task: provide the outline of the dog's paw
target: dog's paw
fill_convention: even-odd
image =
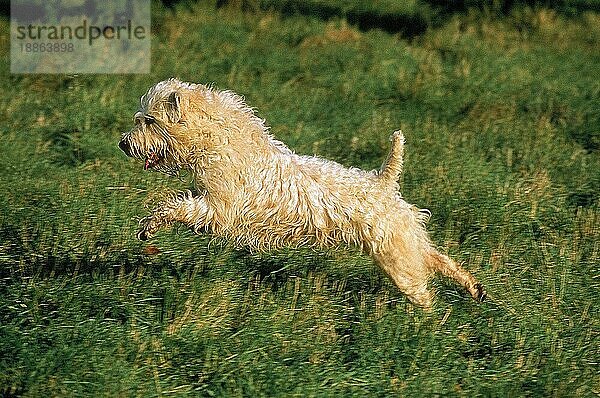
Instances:
[[[473,288],[474,288],[474,292],[473,297],[476,301],[481,302],[482,302],[486,299],[487,295],[487,293],[484,286],[480,283],[476,283]]]
[[[152,237],[152,234],[148,231],[144,229],[138,231],[136,235],[137,239],[141,241],[146,241]]]
[[[137,239],[141,241],[145,241],[151,238],[158,229],[158,226],[155,220],[152,216],[148,216],[141,219],[139,223],[140,228],[136,235]]]

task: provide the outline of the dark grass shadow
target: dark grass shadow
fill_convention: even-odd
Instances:
[[[195,252],[180,256],[177,261],[173,261],[173,256],[157,254],[142,245],[129,247],[116,246],[109,235],[99,236],[95,242],[79,246],[75,244],[69,247],[59,245],[49,240],[47,230],[43,237],[35,227],[27,228],[12,224],[0,225],[0,240],[3,244],[4,263],[0,270],[0,279],[6,285],[31,278],[44,279],[62,277],[76,277],[91,280],[100,276],[112,279],[119,275],[134,275],[141,272],[145,275],[154,276],[162,276],[167,275],[178,280],[186,278],[192,273],[198,277],[206,276],[210,267],[208,255],[199,255]],[[59,235],[59,230],[53,229],[50,235]]]
[[[575,16],[584,11],[600,11],[600,0],[564,0],[560,1],[542,0],[463,0],[453,1],[431,0],[422,0],[416,3],[413,8],[402,10],[387,9],[383,7],[367,6],[363,3],[354,5],[336,1],[274,0],[214,0],[210,2],[216,8],[230,7],[239,9],[244,12],[269,11],[275,11],[286,17],[301,15],[315,18],[325,21],[336,19],[344,19],[362,31],[367,31],[376,29],[408,38],[414,38],[424,33],[430,28],[438,27],[447,21],[453,14],[465,12],[469,9],[479,9],[500,16],[509,14],[516,7],[546,7],[569,16]],[[168,9],[173,9],[177,7],[189,7],[198,1],[191,0],[162,0],[159,4]],[[10,2],[6,0],[0,0],[0,15],[10,17]],[[65,9],[63,14],[70,10]]]
[[[349,264],[347,268],[335,266],[340,260],[335,258],[335,251],[320,251],[304,248],[298,249],[282,249],[260,254],[238,249],[231,252],[232,262],[236,263],[244,276],[240,280],[255,279],[275,292],[281,291],[293,280],[298,277],[305,279],[312,275],[326,274],[325,285],[330,287],[343,285],[345,291],[354,293],[361,292],[368,294],[373,294],[388,289],[395,291],[391,283],[383,272],[379,272],[375,263],[371,264],[372,269],[355,264]],[[352,255],[361,256],[357,251]],[[398,291],[398,297],[402,296]]]
[[[318,3],[299,1],[284,1],[262,6],[263,10],[268,9],[273,9],[279,12],[284,16],[289,17],[297,14],[307,16],[314,17],[325,21],[338,18],[344,18],[351,24],[357,26],[360,30],[365,31],[377,29],[390,33],[399,33],[407,37],[413,37],[424,33],[431,24],[431,17],[426,13],[418,14],[387,13],[374,9],[367,9],[358,7],[346,10],[341,7],[322,3]]]
[[[573,15],[586,11],[600,11],[600,0],[563,0],[559,1],[547,0],[466,0],[449,1],[441,0],[423,0],[417,3],[418,7],[416,12],[411,14],[386,10],[382,8],[356,6],[351,8],[336,1],[276,0],[214,0],[210,2],[218,9],[226,6],[235,7],[247,12],[255,11],[258,9],[267,10],[271,9],[287,16],[297,14],[309,16],[324,20],[329,20],[335,18],[344,18],[362,30],[378,29],[392,33],[401,33],[409,37],[423,33],[427,28],[442,23],[455,13],[461,13],[471,8],[486,10],[501,14],[508,14],[516,7],[543,7],[553,9],[564,14]],[[169,9],[182,5],[188,5],[198,2],[193,0],[163,0],[159,3]],[[10,18],[10,0],[0,0],[0,15]],[[63,10],[68,13],[72,8],[76,11],[70,13],[84,11],[75,6]]]
[[[217,0],[215,4],[216,8],[235,7],[247,12],[260,10],[265,11],[271,10],[279,13],[286,17],[297,15],[312,17],[325,21],[342,18],[363,31],[378,29],[393,34],[398,33],[407,38],[412,38],[425,33],[428,29],[440,26],[457,13],[464,13],[470,9],[479,9],[498,16],[509,15],[513,9],[520,7],[543,7],[553,9],[563,14],[573,16],[585,11],[600,11],[600,1],[594,0],[564,0],[560,1],[542,0],[460,0],[456,1],[428,0],[418,1],[411,9],[403,10],[386,9],[383,7],[367,6],[363,3],[350,6],[346,3],[335,1],[275,0]],[[189,3],[191,0],[163,0],[163,4],[172,7],[180,2]]]

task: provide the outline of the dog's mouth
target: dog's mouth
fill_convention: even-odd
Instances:
[[[162,159],[158,153],[154,151],[150,151],[145,159],[144,170],[148,170],[155,167],[161,160]]]

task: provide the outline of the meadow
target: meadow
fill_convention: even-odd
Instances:
[[[18,75],[9,73],[9,19],[0,17],[0,293],[0,393],[3,397],[322,396],[544,396],[595,397],[600,393],[600,6],[594,0],[531,3],[465,1],[452,10],[439,1],[373,2],[366,8],[343,0],[282,1],[235,1],[153,3],[152,73],[135,75]],[[144,171],[141,163],[125,157],[116,145],[122,132],[129,129],[141,96],[153,83],[172,76],[236,91],[265,119],[273,134],[298,153],[323,156],[347,166],[376,170],[386,156],[391,132],[401,127],[407,139],[401,190],[406,200],[433,212],[427,227],[436,245],[463,264],[488,288],[489,300],[477,305],[461,288],[440,277],[432,281],[438,302],[431,314],[411,305],[368,257],[353,249],[319,251],[308,248],[256,254],[177,227],[146,243],[135,240],[138,221],[167,190],[189,188],[190,176],[175,178]]]

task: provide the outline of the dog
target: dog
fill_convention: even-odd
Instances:
[[[434,294],[426,285],[436,271],[453,279],[465,288],[476,301],[482,301],[487,296],[484,287],[467,270],[434,248],[424,226],[430,214],[406,202],[399,192],[398,180],[403,164],[404,136],[400,130],[392,134],[390,153],[380,170],[367,172],[356,168],[347,168],[335,162],[312,156],[297,155],[270,134],[265,122],[233,91],[220,91],[210,86],[183,82],[172,78],[153,85],[141,99],[141,106],[134,116],[135,127],[122,135],[119,146],[126,155],[144,161],[144,170],[152,170],[174,175],[186,169],[193,177],[194,189],[172,195],[140,222],[139,240],[148,240],[160,229],[176,222],[185,224],[196,233],[208,233],[231,240],[236,245],[263,252],[283,247],[307,245],[323,248],[354,245],[370,255],[412,303],[428,309],[433,305]]]

